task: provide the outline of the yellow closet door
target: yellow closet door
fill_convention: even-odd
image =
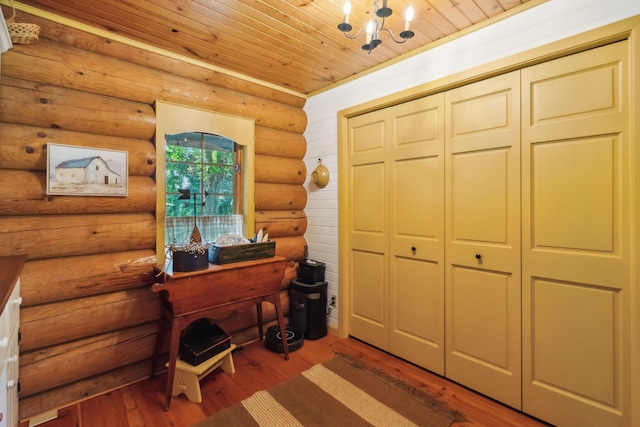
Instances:
[[[390,352],[402,358],[440,374],[444,374],[444,107],[444,94],[439,94],[391,107],[392,138],[389,149],[390,171],[390,342]]]
[[[387,350],[389,346],[389,308],[388,285],[389,280],[388,239],[389,228],[388,201],[387,141],[389,140],[388,111],[382,110],[349,119],[348,131],[349,169],[348,220],[349,246],[347,250],[351,296],[349,300],[349,334],[377,347]]]
[[[471,388],[516,408],[521,406],[521,350],[520,201],[520,97],[519,72],[513,72],[452,90],[445,94],[446,122],[447,131],[445,148],[446,170],[446,219],[446,376]]]
[[[630,426],[630,281],[630,153],[628,91],[628,43],[624,41],[522,70],[523,104],[523,407],[526,412],[560,426]]]

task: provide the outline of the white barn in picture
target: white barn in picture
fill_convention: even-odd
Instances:
[[[55,167],[55,182],[63,184],[101,184],[110,185],[121,184],[122,177],[117,173],[110,169],[109,165],[98,155],[93,157],[70,160],[62,162]]]

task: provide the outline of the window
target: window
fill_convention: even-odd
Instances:
[[[166,217],[193,216],[193,208],[184,203],[184,192],[178,191],[189,189],[191,197],[195,197],[197,201],[196,206],[200,206],[198,214],[204,216],[242,214],[242,205],[233,203],[236,192],[241,198],[242,190],[242,181],[235,179],[235,175],[242,171],[242,161],[241,150],[231,139],[218,135],[202,133],[183,133],[174,135],[166,135]]]
[[[165,156],[166,166],[166,177],[165,198],[166,202],[165,244],[188,242],[195,224],[200,228],[198,230],[206,241],[212,241],[222,234],[242,234],[242,181],[239,177],[243,169],[242,148],[232,140],[223,136],[199,132],[189,132],[165,136],[166,148]]]
[[[156,101],[156,181],[157,189],[156,212],[157,236],[156,251],[159,264],[164,264],[166,245],[189,236],[194,226],[194,201],[200,233],[207,240],[215,239],[220,231],[212,230],[219,222],[224,227],[232,226],[235,233],[253,237],[255,212],[254,203],[254,124],[253,120],[160,101]],[[187,231],[180,231],[175,235],[175,223]],[[180,199],[188,188],[189,198]]]

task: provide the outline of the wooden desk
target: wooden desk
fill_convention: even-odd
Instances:
[[[159,319],[157,337],[152,362],[151,375],[153,379],[162,343],[166,321],[170,321],[171,331],[165,410],[169,410],[175,373],[175,368],[182,333],[193,321],[202,318],[222,319],[230,315],[233,311],[245,309],[255,305],[257,309],[260,340],[263,340],[263,324],[261,302],[265,300],[274,304],[281,335],[285,360],[290,359],[280,297],[280,291],[286,265],[285,258],[277,257],[220,265],[209,264],[209,269],[191,272],[158,271],[162,282],[153,285],[151,290],[159,294],[162,306],[162,314]]]

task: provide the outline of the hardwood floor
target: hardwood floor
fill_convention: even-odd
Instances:
[[[166,375],[164,374],[59,410],[58,418],[40,425],[46,427],[186,427],[246,398],[255,392],[269,388],[294,376],[316,364],[329,360],[338,351],[358,358],[414,385],[437,395],[452,407],[465,413],[469,421],[454,423],[455,427],[483,426],[488,427],[523,427],[548,426],[543,423],[474,392],[354,339],[340,339],[330,334],[318,340],[306,340],[302,348],[292,353],[289,361],[285,361],[282,354],[271,352],[258,342],[252,343],[233,353],[236,373],[232,375],[217,370],[201,381],[203,400],[201,404],[192,403],[183,395],[173,397],[170,410],[163,411]],[[20,427],[28,427],[28,420],[20,422]]]

